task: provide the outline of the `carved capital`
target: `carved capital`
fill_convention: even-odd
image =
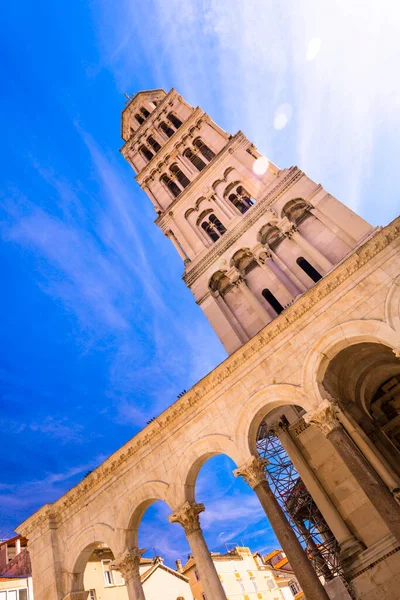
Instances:
[[[205,510],[204,504],[192,502],[194,503],[185,502],[182,506],[168,517],[169,521],[172,523],[178,523],[182,525],[184,529],[186,537],[191,534],[200,529],[200,525],[199,514]]]
[[[269,461],[260,457],[252,457],[246,464],[233,471],[235,477],[242,477],[250,487],[254,489],[258,485],[266,481],[265,468],[268,464]]]
[[[131,549],[126,551],[125,551],[123,555],[114,560],[110,567],[114,570],[118,570],[122,575],[126,582],[127,581],[133,578],[139,578],[140,576],[139,567],[141,558],[145,551],[145,549],[140,549],[135,547]]]
[[[275,436],[279,438],[279,436],[283,433],[288,431],[288,424],[283,421],[284,420],[280,420],[276,422],[270,427],[270,430]]]
[[[255,256],[255,260],[262,266],[265,266],[268,260],[272,259],[272,255],[270,251],[266,249],[261,251]]]
[[[314,425],[320,429],[325,436],[327,436],[335,429],[342,426],[338,418],[339,409],[338,405],[327,400],[324,400],[316,410],[305,414],[303,418],[306,423]]]
[[[281,231],[284,235],[290,239],[294,234],[298,231],[296,225],[290,221],[287,217],[285,217],[281,219],[281,220],[278,224],[278,226]]]

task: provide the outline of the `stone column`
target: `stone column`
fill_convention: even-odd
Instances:
[[[312,470],[307,463],[301,451],[292,437],[286,424],[282,420],[272,428],[281,443],[288,456],[309,492],[339,545],[340,551],[340,556],[343,561],[358,554],[364,550],[363,545],[354,537]]]
[[[167,231],[166,236],[170,239],[178,253],[180,257],[181,257],[185,264],[186,264],[191,261],[190,260],[188,256],[179,243],[175,235],[172,231]]]
[[[217,194],[212,194],[211,198],[215,203],[224,213],[229,220],[231,220],[236,214],[228,207],[226,202],[225,200],[221,200]]]
[[[169,516],[170,523],[180,523],[183,527],[195,561],[199,572],[201,581],[207,598],[211,600],[226,600],[226,596],[216,570],[200,527],[199,514],[205,510],[204,504],[191,503],[185,502],[180,508]]]
[[[338,414],[338,418],[347,432],[361,452],[371,465],[382,480],[391,491],[397,502],[400,502],[400,484],[399,480],[384,457],[380,453],[373,445],[370,441],[368,437],[349,412],[341,406]]]
[[[263,267],[267,267],[271,272],[283,285],[289,294],[293,297],[298,296],[301,292],[297,287],[289,278],[280,268],[274,261],[271,251],[266,249],[258,253],[258,256],[255,257],[258,263]]]
[[[212,291],[211,294],[215,301],[219,309],[229,324],[236,334],[238,338],[241,343],[246,343],[250,339],[238,320],[230,308],[227,304],[222,296],[219,291]]]
[[[235,477],[242,476],[256,493],[281,546],[287,557],[292,569],[302,588],[307,600],[328,600],[328,596],[304,550],[301,545],[284,513],[270,488],[264,472],[265,467],[268,463],[268,461],[259,457],[253,457],[247,464],[234,470]]]
[[[196,234],[201,242],[203,247],[208,247],[211,245],[211,241],[209,237],[205,233],[196,223],[198,214],[196,211],[192,210],[186,218],[193,230]]]
[[[112,563],[112,569],[120,571],[125,581],[129,600],[146,600],[140,578],[140,561],[145,549],[134,548],[128,550],[121,556]]]
[[[143,190],[149,197],[153,202],[156,208],[157,209],[163,213],[164,209],[159,202],[156,197],[151,190],[148,184],[146,183],[142,188]]]
[[[325,399],[320,407],[312,413],[307,413],[304,417],[305,421],[318,427],[334,447],[353,476],[388,527],[389,531],[394,535],[398,542],[400,542],[400,508],[388,489],[345,431],[338,417],[338,407]]]
[[[323,268],[323,270],[328,271],[333,267],[333,264],[320,252],[302,236],[295,225],[285,217],[281,221],[279,225],[283,233],[290,239],[294,241],[307,253],[310,258],[316,262],[316,264]]]
[[[268,245],[264,245],[269,251],[271,253],[272,259],[277,266],[281,271],[295,287],[295,288],[299,289],[301,293],[306,292],[307,288],[295,274],[283,261],[278,255],[278,254],[271,249]]]
[[[256,297],[249,288],[244,278],[238,273],[237,277],[232,282],[241,290],[243,295],[246,299],[248,303],[254,310],[263,323],[265,324],[271,321],[271,317],[267,311]]]

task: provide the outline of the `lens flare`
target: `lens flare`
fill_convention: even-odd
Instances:
[[[253,172],[257,175],[262,175],[266,173],[268,169],[269,165],[269,161],[266,157],[262,156],[258,157],[253,164]]]
[[[315,59],[318,54],[320,50],[321,44],[321,42],[320,38],[314,38],[309,41],[307,48],[306,57],[306,61],[311,61]]]
[[[284,103],[278,107],[275,113],[274,122],[274,127],[278,130],[283,129],[287,125],[291,118],[293,113],[293,110],[290,104]]]

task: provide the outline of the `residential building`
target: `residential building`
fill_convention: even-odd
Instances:
[[[294,575],[290,572],[290,578],[283,577],[269,565],[265,564],[260,554],[253,554],[249,548],[237,546],[224,554],[216,552],[211,552],[211,557],[227,598],[231,600],[288,600],[299,599],[304,596]],[[194,600],[208,600],[194,557],[190,556],[183,567],[180,560],[176,561],[177,570],[188,577],[193,594]]]
[[[16,536],[0,542],[0,600],[34,600],[31,572],[31,564],[28,550],[27,549],[27,539],[20,536]]]

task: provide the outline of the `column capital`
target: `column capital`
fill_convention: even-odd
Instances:
[[[295,224],[288,219],[287,217],[283,217],[278,223],[278,227],[284,235],[290,239],[298,230]]]
[[[183,526],[186,536],[191,534],[200,529],[200,525],[199,514],[205,510],[205,507],[203,503],[195,503],[185,502],[185,503],[170,515],[169,514],[168,520],[172,523],[179,523]]]
[[[281,419],[271,425],[270,429],[276,437],[279,437],[283,433],[288,431],[288,424]]]
[[[125,581],[127,581],[136,577],[139,577],[139,567],[141,558],[145,551],[145,548],[140,549],[136,547],[127,550],[119,557],[112,562],[111,569],[120,571]]]
[[[248,462],[233,471],[235,477],[242,477],[250,487],[254,489],[258,485],[266,481],[265,468],[269,461],[260,457],[252,457]]]
[[[333,403],[328,400],[324,400],[316,410],[306,413],[303,418],[306,423],[314,425],[320,429],[325,436],[327,436],[334,430],[342,426],[338,418],[339,408],[337,404]]]

